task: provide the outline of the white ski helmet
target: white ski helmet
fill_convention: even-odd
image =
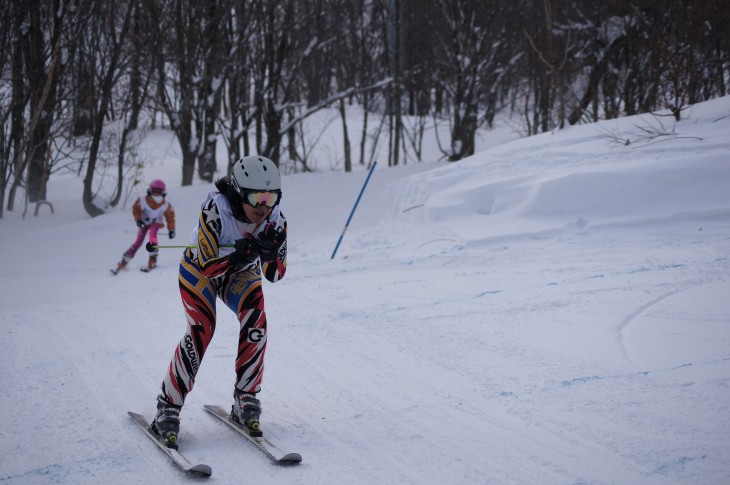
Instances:
[[[251,155],[242,158],[235,162],[233,167],[231,180],[234,187],[242,194],[246,191],[281,191],[281,182],[279,170],[272,160],[263,156],[255,155]]]

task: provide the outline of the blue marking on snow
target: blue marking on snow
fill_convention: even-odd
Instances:
[[[641,273],[639,272],[661,271],[673,269],[680,268],[687,266],[684,264],[663,264],[665,265],[660,265],[654,268],[651,268],[643,266],[629,271],[628,274]]]
[[[583,376],[560,381],[558,385],[550,385],[540,388],[536,388],[532,390],[526,390],[520,394],[532,394],[538,392],[546,392],[561,388],[568,388],[578,384],[584,384],[597,381],[623,379],[632,379],[638,377],[645,377],[653,374],[670,372],[695,366],[704,366],[722,363],[730,361],[730,357],[695,363],[686,363],[670,368],[638,371],[634,373],[602,376],[596,375]],[[520,398],[518,394],[512,391],[501,391],[495,395],[500,398],[506,398],[515,399]]]
[[[635,373],[618,375],[604,376],[592,375],[594,376],[585,376],[564,380],[560,382],[561,387],[568,387],[577,384],[581,384],[593,381],[612,379],[622,379],[631,378],[639,376],[647,376],[657,372],[667,372],[683,368],[692,366],[692,363],[687,363],[673,368],[650,371],[640,371]]]
[[[714,360],[706,362],[708,364],[718,363],[730,361],[730,358],[722,358],[720,359]]]
[[[601,376],[586,376],[584,377],[580,377],[562,381],[561,384],[562,387],[570,386],[577,383],[583,383],[591,381],[601,380],[605,378]]]
[[[651,271],[651,269],[646,267],[641,267],[634,270],[629,271],[629,274],[637,273],[642,272],[646,272]]]
[[[385,314],[386,313],[396,312],[408,310],[409,308],[410,307],[403,306],[399,306],[397,307],[390,308],[386,308],[384,307],[381,311],[381,313]]]
[[[476,296],[478,298],[488,295],[501,293],[504,290],[494,290],[490,291],[486,291],[478,293]]]
[[[683,471],[686,465],[690,464],[696,461],[700,461],[706,459],[708,455],[702,455],[694,457],[683,456],[672,462],[661,465],[651,474],[657,474],[666,475],[680,471]]]
[[[0,477],[0,482],[9,481],[13,481],[21,478],[38,477],[39,480],[42,476],[44,481],[59,481],[68,475],[67,470],[62,465],[56,464],[46,466],[30,470],[24,473],[13,475],[9,475],[4,477]]]
[[[683,264],[669,264],[667,265],[662,265],[658,267],[659,270],[663,270],[681,268],[687,266]]]
[[[124,466],[131,460],[127,454],[119,453],[104,453],[81,460],[63,463],[54,463],[11,475],[0,476],[0,483],[21,481],[25,483],[55,483],[78,482],[79,476],[83,477],[80,481],[84,483],[95,483],[99,482],[98,478],[109,465]],[[86,477],[94,477],[89,480],[85,480]]]

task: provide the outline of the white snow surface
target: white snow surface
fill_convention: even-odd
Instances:
[[[730,472],[730,96],[690,107],[681,122],[650,115],[599,122],[499,144],[458,163],[415,163],[393,168],[378,164],[334,260],[330,257],[367,172],[284,175],[282,208],[290,227],[288,272],[282,282],[264,285],[269,326],[262,422],[266,435],[287,451],[302,453],[303,463],[294,467],[273,467],[264,455],[202,410],[205,403],[231,406],[238,321],[220,304],[217,331],[181,415],[180,451],[214,469],[208,483],[297,484],[727,484]],[[129,205],[90,219],[81,206],[82,180],[72,174],[56,174],[48,187],[55,214],[46,207],[22,220],[15,210],[0,221],[0,326],[4,348],[0,358],[0,484],[177,483],[186,479],[126,416],[129,409],[152,417],[161,380],[186,325],[176,281],[180,249],[162,250],[159,269],[146,275],[138,270],[147,261],[143,248],[125,272],[115,277],[108,273],[137,234]],[[177,214],[178,237],[169,243],[163,230],[161,244],[185,243],[196,223],[199,207],[212,184],[180,187],[180,160],[169,154],[170,134],[155,130],[145,141],[158,162],[144,168],[147,181],[162,176]]]

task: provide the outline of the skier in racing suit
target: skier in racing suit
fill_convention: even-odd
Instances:
[[[163,180],[155,179],[150,183],[145,197],[138,197],[133,204],[132,213],[138,229],[136,239],[128,249],[123,253],[122,258],[117,264],[116,268],[111,270],[114,275],[126,267],[138,251],[149,231],[149,246],[156,248],[158,244],[158,230],[164,228],[166,221],[168,228],[168,237],[172,240],[175,236],[175,212],[172,205],[166,199],[166,186]],[[149,255],[148,264],[144,270],[154,269],[157,265],[158,250],[154,249]]]
[[[232,418],[253,433],[258,433],[261,404],[256,396],[261,388],[267,339],[267,324],[262,287],[262,274],[270,282],[276,282],[284,276],[287,259],[287,222],[280,210],[281,185],[278,167],[268,158],[260,156],[247,156],[236,162],[231,175],[216,181],[217,192],[210,193],[202,205],[197,228],[191,246],[183,254],[179,272],[179,285],[187,321],[187,330],[176,348],[163,380],[157,403],[157,413],[150,427],[170,444],[176,443],[179,430],[179,413],[194,384],[196,374],[216,328],[216,304],[218,298],[236,314],[240,324],[235,370],[236,374]]]

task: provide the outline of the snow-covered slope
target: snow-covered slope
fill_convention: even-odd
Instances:
[[[393,168],[378,166],[335,259],[329,258],[366,173],[286,175],[282,208],[290,223],[289,269],[284,281],[264,287],[270,324],[262,419],[267,435],[286,449],[302,453],[305,461],[295,468],[274,468],[260,453],[202,411],[203,403],[231,405],[237,321],[221,307],[218,328],[182,414],[181,449],[214,468],[210,483],[308,484],[658,483],[723,484],[730,475],[730,140],[729,96],[693,107],[679,125],[652,115],[614,120],[502,144],[456,164],[426,163]],[[0,328],[5,346],[0,361],[0,483],[173,483],[183,477],[126,417],[127,409],[152,414],[162,375],[185,325],[177,288],[177,249],[162,253],[159,270],[146,275],[136,270],[145,260],[140,252],[129,271],[112,278],[108,272],[137,232],[127,209],[88,220],[80,204],[81,182],[71,175],[53,177],[50,195],[57,212],[22,221],[13,213],[0,222]],[[178,213],[178,240],[187,238],[210,184],[181,188],[171,183],[170,198]],[[179,161],[165,155],[170,136],[157,131],[147,139],[151,150],[160,149],[159,163],[146,169],[147,178],[179,179]]]

